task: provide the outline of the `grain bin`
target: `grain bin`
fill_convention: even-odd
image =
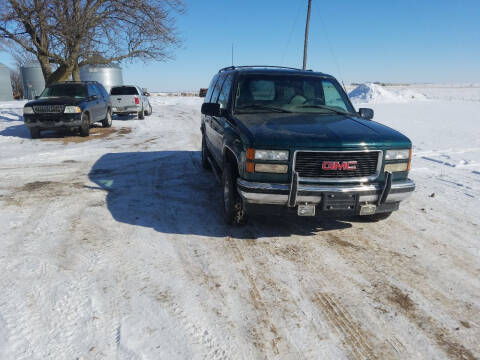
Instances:
[[[11,84],[10,73],[10,69],[4,65],[0,63],[0,101],[9,101],[13,100],[13,93]]]
[[[108,65],[87,65],[80,68],[80,77],[82,81],[97,81],[103,85],[108,93],[110,90],[113,86],[119,86],[123,85],[123,76],[121,67],[119,65],[112,64]]]
[[[35,96],[39,96],[43,91],[45,87],[45,81],[43,73],[39,62],[35,61],[32,61],[25,64],[20,68],[22,76],[23,87],[24,91],[24,98],[30,100],[35,98]]]

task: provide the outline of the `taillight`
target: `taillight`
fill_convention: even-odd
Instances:
[[[140,102],[139,98],[136,96],[135,97],[135,103],[137,106]]]

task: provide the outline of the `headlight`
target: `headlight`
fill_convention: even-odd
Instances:
[[[410,149],[402,149],[400,150],[388,150],[386,151],[385,160],[409,160],[410,156]]]
[[[288,171],[288,165],[278,164],[255,164],[255,172],[268,173],[287,173]]]
[[[261,160],[280,161],[288,161],[289,155],[289,151],[287,150],[255,150],[255,154],[254,159],[257,160]]]
[[[66,106],[64,112],[65,113],[81,113],[82,111],[80,107],[76,106]]]
[[[400,162],[402,163],[385,164],[384,170],[391,173],[396,172],[401,172],[408,171],[408,165],[410,165],[406,162]]]
[[[34,114],[33,108],[31,107],[24,107],[23,110],[23,114]]]

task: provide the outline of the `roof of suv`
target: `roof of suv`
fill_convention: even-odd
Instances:
[[[312,74],[325,77],[334,77],[331,75],[319,72],[314,72],[311,70],[306,70],[288,67],[275,66],[257,65],[253,66],[232,66],[220,69],[219,72],[227,72],[250,73],[259,73],[263,74],[268,73],[282,74],[297,75],[299,74],[304,75],[312,75]]]
[[[62,82],[57,82],[50,85],[54,86],[61,85],[78,84],[80,85],[93,84],[99,84],[99,82],[97,81],[60,81]]]

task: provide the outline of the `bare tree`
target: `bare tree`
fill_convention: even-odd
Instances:
[[[23,88],[22,77],[21,72],[19,67],[14,68],[16,69],[11,69],[10,72],[10,77],[13,93],[14,98],[17,99],[22,99],[23,97]]]
[[[80,67],[89,64],[107,64],[124,60],[140,59],[144,61],[153,60],[165,60],[171,58],[171,49],[179,45],[179,39],[176,31],[174,14],[180,14],[184,12],[183,0],[8,0],[4,0],[0,6],[0,37],[36,56],[41,65],[47,84],[67,79],[71,76],[78,81]]]

